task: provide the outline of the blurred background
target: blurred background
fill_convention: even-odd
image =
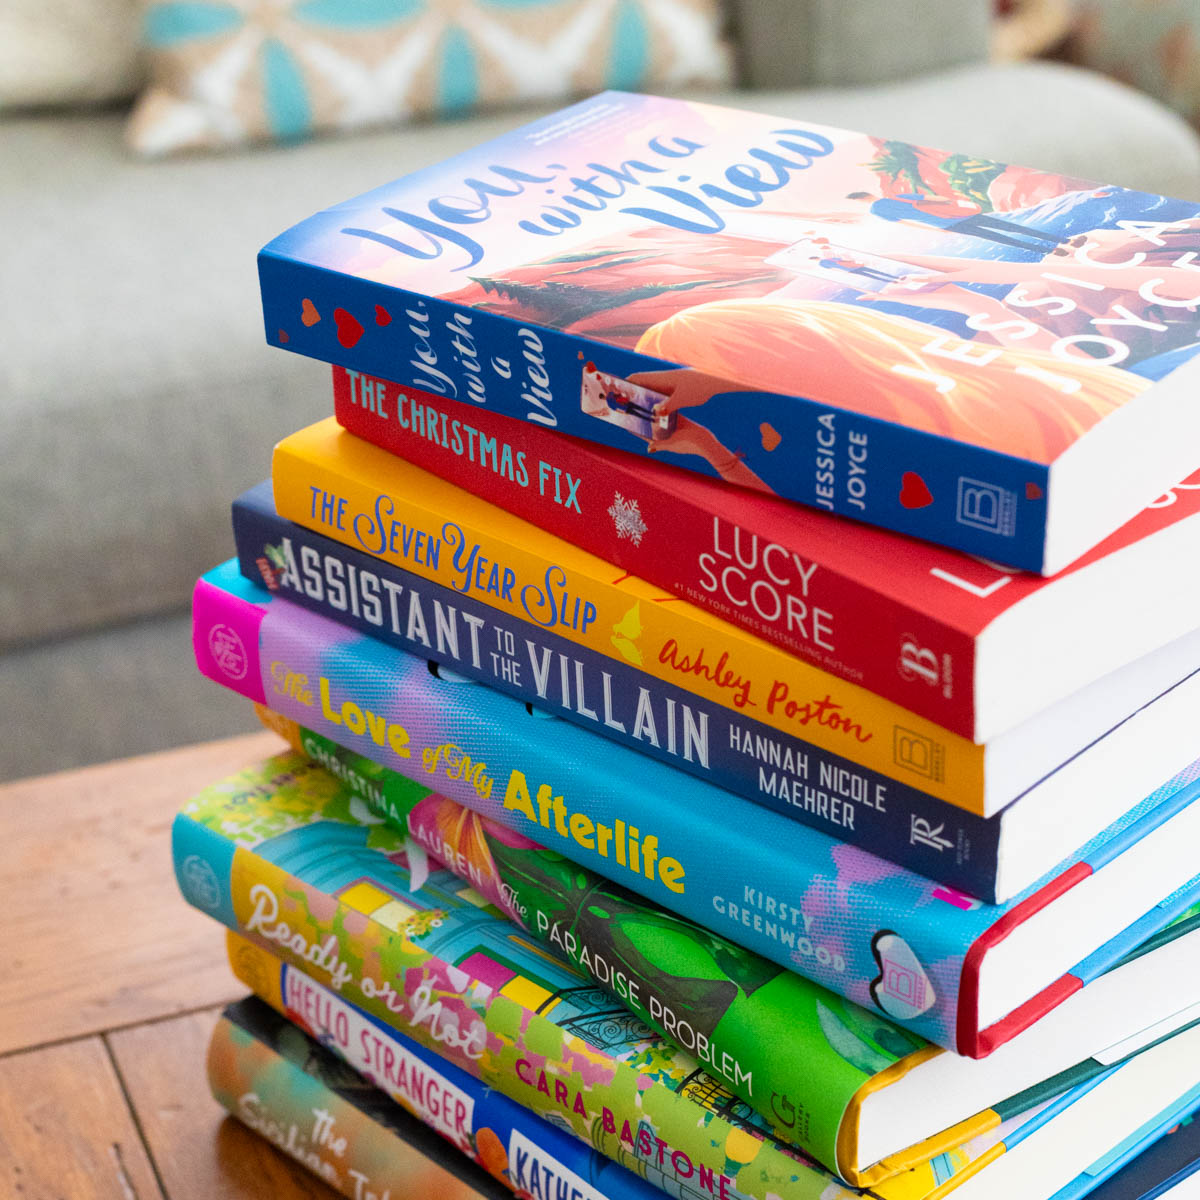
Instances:
[[[186,0],[2,0],[0,15],[0,695],[4,704],[0,779],[13,779],[254,728],[249,706],[201,678],[192,663],[187,603],[195,576],[233,553],[228,508],[234,495],[266,477],[277,438],[331,412],[329,372],[320,364],[266,348],[258,310],[255,253],[271,237],[312,212],[456,152],[601,87],[671,92],[1200,201],[1200,0]]]

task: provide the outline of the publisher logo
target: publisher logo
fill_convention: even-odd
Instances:
[[[941,836],[945,827],[944,822],[934,827],[928,819],[912,815],[910,825],[910,844],[920,844],[941,852],[953,846],[951,840]]]
[[[245,676],[248,668],[248,657],[240,635],[232,628],[225,624],[216,624],[210,629],[207,641],[210,654],[213,660],[222,673],[233,680],[239,680]]]
[[[907,638],[902,642],[899,663],[900,674],[907,680],[919,679],[931,686],[936,686],[940,681],[941,674],[937,654],[928,648],[922,647],[913,639]]]
[[[933,781],[941,781],[944,776],[944,754],[943,747],[928,737],[902,727],[896,726],[894,733],[894,760],[896,764]]]
[[[207,910],[215,910],[221,903],[221,892],[215,872],[209,863],[200,856],[191,855],[183,860],[180,872],[182,888],[192,903]]]
[[[1014,535],[1016,520],[1016,494],[995,485],[966,477],[959,477],[958,488],[956,520],[961,524],[1001,536],[1008,537]]]

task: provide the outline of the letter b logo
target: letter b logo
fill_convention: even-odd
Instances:
[[[937,654],[930,649],[921,646],[910,638],[902,641],[899,663],[899,669],[902,676],[907,679],[920,679],[930,686],[936,686],[940,681],[941,674]]]

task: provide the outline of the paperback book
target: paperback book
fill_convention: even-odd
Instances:
[[[1084,553],[1194,468],[1200,417],[1193,402],[1199,287],[1190,265],[1199,247],[1198,205],[839,129],[683,100],[607,92],[303,220],[271,241],[258,255],[265,328],[270,344],[622,449],[652,453],[675,466],[1051,575]]]
[[[1135,958],[1117,967],[984,1062],[948,1055],[872,1013],[841,1004],[826,990],[738,947],[462,807],[259,707],[264,722],[344,781],[369,810],[409,835],[406,851],[414,884],[422,877],[422,852],[454,872],[533,937],[567,959],[651,1027],[692,1052],[729,1090],[755,1108],[785,1140],[795,1141],[846,1180],[861,1187],[999,1128],[1004,1122],[1092,1079],[1120,1060],[1200,1020],[1200,999],[1179,1009],[1180,996],[1200,996],[1200,913],[1192,912],[1165,931],[1153,961]]]
[[[756,719],[794,740],[797,754],[821,753],[840,770],[863,768],[989,817],[1049,776],[1057,787],[1077,787],[1070,777],[1094,742],[1200,667],[1200,633],[1127,666],[1117,688],[1087,688],[981,747],[680,599],[679,599],[346,432],[330,417],[281,440],[271,460],[274,498],[280,515],[452,589],[617,661],[628,662],[652,677],[676,682],[695,698]]]
[[[985,743],[1058,701],[1194,629],[1198,620],[1190,598],[1200,586],[1200,472],[1193,472],[1052,581],[706,478],[657,462],[439,396],[337,367],[333,369],[334,416],[345,429],[639,577],[745,628],[832,673],[859,684],[977,743]]]
[[[1189,841],[1200,831],[1200,762],[1193,762],[1031,888],[1002,906],[988,906],[524,705],[300,608],[245,580],[231,561],[199,580],[194,597],[194,649],[202,673],[516,831],[712,930],[918,1032],[932,1042],[978,1058],[1036,1021],[1186,907],[1197,882]]]

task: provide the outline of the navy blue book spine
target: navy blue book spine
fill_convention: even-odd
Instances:
[[[1001,820],[977,816],[721,707],[704,705],[692,693],[559,636],[281,518],[275,510],[269,481],[238,496],[232,509],[239,570],[244,577],[309,610],[411,654],[439,662],[436,645],[410,616],[414,596],[454,606],[475,632],[476,653],[447,663],[454,671],[805,824],[977,898],[994,903]],[[657,712],[691,713],[706,733],[703,739],[637,737],[636,712],[647,703]],[[541,669],[515,673],[512,654],[499,652],[516,642]]]

